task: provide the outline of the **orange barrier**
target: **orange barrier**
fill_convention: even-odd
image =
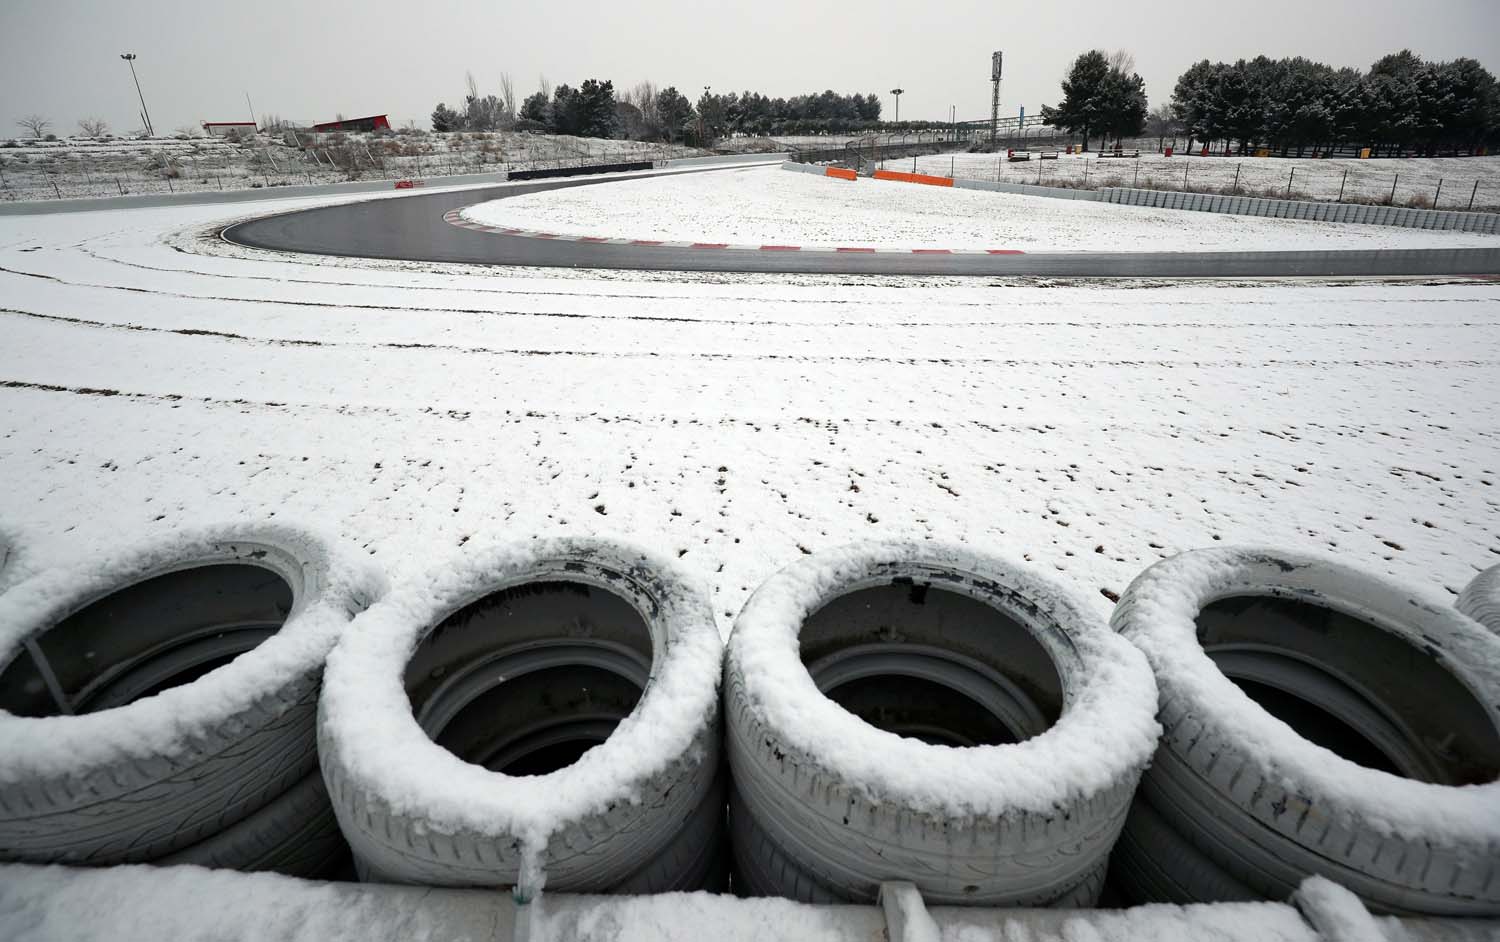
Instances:
[[[858,180],[858,174],[854,170],[830,166],[825,169],[825,175],[829,177],[833,177],[846,180]]]
[[[921,174],[882,170],[876,170],[873,176],[876,179],[950,187],[954,185],[952,178]]]

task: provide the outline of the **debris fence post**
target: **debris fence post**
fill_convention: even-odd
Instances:
[[[1440,178],[1436,189],[1433,204],[1433,209],[1437,209],[1441,193],[1443,182],[1443,178]]]
[[[1394,199],[1399,179],[1399,174],[1393,174],[1393,183],[1390,196],[1388,200],[1388,205],[1394,205]]]
[[[1190,189],[1188,181],[1188,176],[1190,168],[1190,164],[1185,164],[1184,171],[1184,190],[1190,192]]]
[[[1232,195],[1237,195],[1242,164],[1236,164],[1236,172],[1232,191]]]
[[[1349,171],[1346,168],[1343,172],[1339,194],[1337,202],[1343,203],[1343,199]]]
[[[1467,210],[1472,211],[1476,196],[1477,196],[1477,190],[1479,183],[1477,179],[1471,192],[1471,198],[1468,204]]]
[[[1293,166],[1289,175],[1289,179],[1287,189],[1286,198],[1289,199],[1291,198],[1293,182],[1294,180],[1296,167]]]
[[[54,178],[49,181],[52,185],[57,198],[60,199],[62,198],[58,187],[55,178]]]
[[[1135,164],[1133,179],[1132,184],[1132,188],[1136,187],[1138,183],[1140,164],[1138,159]]]
[[[118,176],[116,176],[115,179],[120,195],[125,195],[125,191],[123,185],[120,180]]]

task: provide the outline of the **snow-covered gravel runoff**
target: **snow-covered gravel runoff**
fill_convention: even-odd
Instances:
[[[1475,246],[1500,247],[1500,236],[1236,216],[1037,197],[863,179],[854,182],[764,167],[732,172],[678,176],[669,181],[641,180],[606,187],[581,187],[512,197],[465,208],[463,215],[476,223],[561,234],[675,241],[905,248],[1018,249],[1033,251],[1137,251],[1347,249],[1380,249]]]
[[[981,279],[837,278],[503,270],[273,256],[194,235],[211,224],[278,207],[270,203],[0,219],[0,525],[18,532],[28,564],[110,551],[131,537],[235,518],[286,520],[347,535],[394,580],[411,578],[476,538],[615,533],[667,555],[710,584],[722,633],[758,583],[798,554],[863,538],[940,538],[1031,561],[1090,596],[1106,615],[1116,594],[1151,561],[1189,547],[1247,542],[1332,552],[1348,562],[1453,593],[1500,555],[1500,383],[1500,285],[1193,283],[1157,287],[994,283]]]
[[[1096,155],[1062,155],[1056,160],[1007,161],[1003,154],[936,154],[915,158],[918,172],[965,178],[1096,189],[1102,186],[1139,186],[1159,189],[1230,192],[1238,182],[1240,194],[1284,198],[1290,185],[1292,198],[1336,201],[1342,188],[1344,200],[1385,203],[1394,193],[1397,206],[1437,198],[1437,209],[1466,210],[1472,197],[1474,211],[1500,209],[1500,156],[1452,158],[1344,159],[1173,156],[1144,152],[1139,159],[1100,158]],[[885,169],[911,171],[912,158],[882,160]]]

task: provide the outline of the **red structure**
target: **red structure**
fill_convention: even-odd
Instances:
[[[357,131],[369,132],[381,130],[392,130],[386,115],[382,114],[373,116],[315,124],[313,128],[314,132]]]

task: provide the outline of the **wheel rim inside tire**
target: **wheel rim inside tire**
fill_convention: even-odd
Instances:
[[[829,601],[805,620],[800,636],[803,662],[819,691],[872,726],[935,745],[969,747],[1019,742],[1046,731],[1061,713],[1061,681],[1044,648],[1021,623],[991,604],[908,579],[896,579],[887,584],[858,589]]]
[[[0,707],[17,715],[34,717],[88,713],[119,707],[193,681],[259,645],[282,627],[294,604],[294,592],[284,577],[269,569],[246,563],[218,563],[184,568],[129,585],[86,604],[27,641],[20,653],[0,673]]]
[[[1288,724],[1304,738],[1358,764],[1416,780],[1447,785],[1476,784],[1494,780],[1500,772],[1500,737],[1480,702],[1437,658],[1402,639],[1398,634],[1329,605],[1267,596],[1234,596],[1205,605],[1197,619],[1200,644],[1224,674],[1270,714]]]
[[[634,710],[651,678],[650,634],[641,615],[622,598],[598,587],[569,582],[537,582],[509,588],[485,597],[446,618],[422,641],[407,668],[407,687],[417,722],[434,742],[466,761],[506,775],[543,775],[569,766],[602,741]]]

